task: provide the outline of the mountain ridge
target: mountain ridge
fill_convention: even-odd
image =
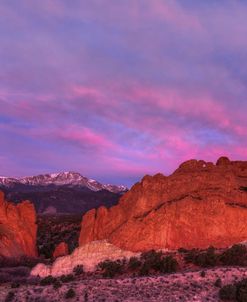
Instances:
[[[49,185],[58,186],[83,187],[84,187],[94,191],[106,190],[115,193],[120,193],[125,192],[129,189],[125,186],[121,185],[103,184],[93,179],[82,176],[79,172],[67,171],[69,172],[51,173],[41,174],[33,176],[29,176],[17,178],[11,177],[0,176],[0,186],[5,186],[3,187],[10,188],[18,184],[22,185],[37,186],[45,186]]]
[[[34,203],[37,213],[42,214],[71,213],[83,213],[89,209],[103,205],[107,207],[114,205],[118,200],[122,194],[128,190],[126,186],[119,186],[108,184],[103,184],[93,179],[88,178],[76,172],[62,172],[60,173],[42,174],[34,176],[18,178],[4,177],[0,177],[0,189],[6,194],[6,200],[19,203],[23,200],[29,200]]]

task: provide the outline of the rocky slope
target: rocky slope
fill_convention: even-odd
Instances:
[[[18,257],[24,255],[34,257],[37,255],[36,246],[36,234],[37,230],[36,221],[36,215],[34,207],[29,201],[25,201],[17,205],[4,201],[4,195],[0,190],[0,256],[9,257]]]
[[[90,209],[102,205],[108,207],[117,203],[122,193],[128,189],[124,186],[104,185],[94,180],[86,178],[78,173],[72,172],[63,172],[65,173],[48,174],[18,179],[14,178],[10,178],[0,177],[0,189],[4,191],[7,199],[18,203],[23,200],[29,200],[33,202],[38,213],[56,214],[57,213],[84,213]]]
[[[146,176],[119,200],[119,204],[110,208],[102,207],[88,211],[83,217],[80,238],[80,245],[96,240],[106,239],[111,243],[125,250],[140,251],[163,248],[176,249],[181,247],[188,248],[205,248],[211,245],[218,247],[224,247],[247,240],[247,162],[241,161],[231,161],[227,158],[223,157],[217,161],[216,165],[203,161],[191,160],[184,163],[171,175],[167,177],[161,174],[153,176]]]

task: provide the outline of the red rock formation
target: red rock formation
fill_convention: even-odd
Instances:
[[[223,157],[218,160],[216,165],[203,161],[191,160],[184,163],[171,175],[167,177],[160,174],[153,176],[146,176],[119,200],[119,204],[108,209],[104,207],[87,212],[83,217],[80,238],[80,245],[96,240],[106,239],[111,243],[123,249],[134,251],[139,251],[162,248],[175,249],[182,247],[187,248],[205,248],[211,245],[218,247],[224,247],[236,243],[247,240],[247,193],[244,189],[247,185],[247,162],[239,161],[231,161],[227,158]]]
[[[68,255],[69,254],[68,245],[64,242],[62,242],[58,244],[55,249],[53,253],[53,258],[55,258]]]
[[[36,218],[36,213],[33,204],[28,201],[25,201],[16,205],[12,203],[4,201],[4,195],[0,190],[0,256],[11,257],[18,257],[24,255],[33,257],[37,256],[36,243],[36,235],[37,231]]]

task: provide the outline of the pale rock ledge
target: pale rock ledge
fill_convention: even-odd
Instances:
[[[39,276],[43,278],[47,276],[51,275],[55,277],[63,275],[71,274],[74,268],[78,265],[83,265],[85,271],[94,271],[98,263],[107,259],[114,260],[120,259],[127,258],[127,259],[133,256],[139,256],[139,254],[124,250],[121,249],[109,243],[105,240],[100,241],[94,241],[79,247],[70,255],[62,257],[57,258],[51,266],[43,264],[39,264],[34,267],[31,272],[31,276]]]

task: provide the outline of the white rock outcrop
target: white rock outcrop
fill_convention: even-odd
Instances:
[[[94,241],[80,247],[74,250],[73,254],[66,256],[57,258],[55,262],[51,266],[43,264],[39,264],[34,267],[31,272],[31,276],[39,276],[43,278],[49,275],[51,275],[55,277],[63,275],[71,274],[74,268],[78,265],[83,265],[85,271],[94,271],[98,263],[107,259],[114,260],[128,258],[139,255],[135,253],[128,251],[122,250],[115,246],[109,243],[105,240],[100,241]]]

